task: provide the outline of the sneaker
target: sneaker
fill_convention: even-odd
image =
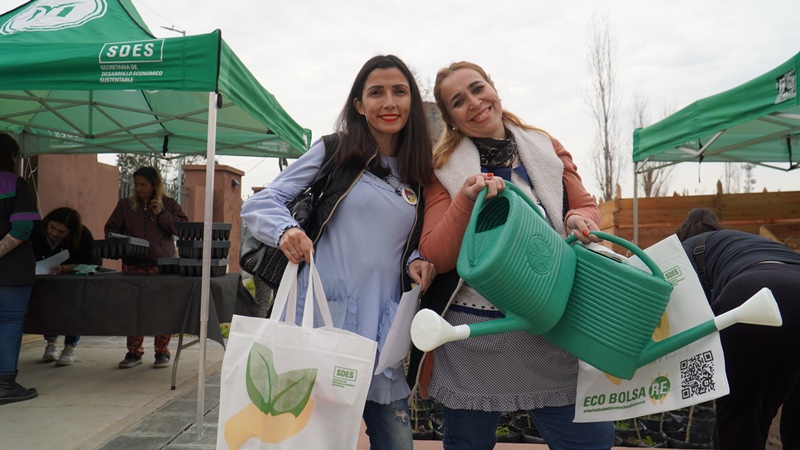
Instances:
[[[155,361],[153,365],[154,368],[164,368],[169,366],[170,362],[170,358],[168,355],[161,353],[157,353],[155,356]]]
[[[56,361],[59,357],[59,351],[57,347],[57,342],[48,342],[46,348],[42,357],[43,361],[48,362]]]
[[[75,353],[74,354],[75,347],[71,345],[65,345],[63,351],[58,359],[55,363],[56,366],[68,366],[73,364],[76,360]]]
[[[118,365],[120,369],[129,368],[133,367],[142,363],[141,357],[130,353],[126,353],[125,359],[121,361]]]

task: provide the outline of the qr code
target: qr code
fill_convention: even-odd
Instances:
[[[704,394],[714,390],[714,359],[712,351],[707,351],[680,362],[681,390],[682,399],[686,399],[698,395]]]

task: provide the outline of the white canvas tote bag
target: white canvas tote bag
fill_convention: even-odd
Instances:
[[[301,326],[295,325],[296,295],[298,264],[289,263],[276,294],[272,317],[268,319],[233,316],[227,347],[223,358],[217,441],[217,449],[356,449],[364,407],[374,365],[377,343],[351,332],[334,328],[320,279],[312,260],[309,271],[310,277]],[[313,328],[315,313],[321,314],[324,327]]]

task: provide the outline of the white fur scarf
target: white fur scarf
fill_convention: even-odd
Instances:
[[[562,219],[564,213],[563,208],[563,187],[562,182],[564,167],[562,162],[555,152],[551,139],[547,134],[537,131],[523,129],[506,122],[506,127],[512,132],[516,140],[519,155],[522,163],[533,186],[534,192],[546,210],[555,230],[563,236],[565,231]],[[468,138],[464,138],[452,154],[443,168],[435,170],[435,174],[452,198],[459,192],[468,176],[476,174],[480,172],[479,152],[473,142]]]

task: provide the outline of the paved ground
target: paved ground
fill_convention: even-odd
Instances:
[[[25,386],[38,388],[40,395],[33,400],[0,406],[0,447],[4,450],[210,450],[215,448],[219,398],[219,376],[223,353],[222,346],[208,340],[205,371],[205,397],[202,412],[202,427],[198,426],[197,390],[200,348],[194,345],[183,350],[178,366],[176,390],[170,390],[172,369],[153,369],[152,338],[146,338],[144,364],[123,371],[116,366],[125,354],[125,337],[83,337],[77,350],[78,362],[69,367],[59,367],[41,361],[44,344],[42,340],[28,335],[21,352],[19,381]],[[547,446],[538,444],[498,444],[495,450],[546,450]],[[415,450],[442,450],[441,441],[415,441]],[[363,432],[356,450],[366,450],[370,447]],[[767,447],[771,450],[781,449],[780,444],[773,442]],[[174,361],[177,345],[176,337],[171,344]]]
[[[40,361],[45,343],[37,337],[27,336],[21,350],[19,382],[25,386],[38,388],[40,395],[32,400],[0,406],[0,448],[7,450],[184,450],[215,449],[219,398],[219,379],[223,350],[217,343],[208,340],[204,407],[202,411],[202,430],[198,433],[197,414],[197,393],[200,346],[195,345],[183,350],[178,366],[176,390],[170,390],[172,368],[153,369],[152,338],[145,338],[145,356],[142,365],[123,370],[117,368],[117,362],[125,356],[125,337],[82,337],[76,352],[78,360],[73,366],[59,367]],[[500,444],[496,450],[523,448],[531,450],[545,450],[546,446],[534,444]],[[439,450],[442,443],[434,441],[416,441],[415,450]],[[368,450],[368,442],[363,432],[356,450]],[[174,337],[171,346],[174,361],[177,341]]]
[[[123,370],[117,368],[117,364],[125,355],[125,337],[82,337],[76,352],[78,360],[73,366],[59,367],[40,361],[44,346],[42,339],[24,343],[21,350],[18,381],[25,386],[38,388],[39,396],[32,400],[0,406],[3,419],[0,423],[0,448],[18,450],[77,449],[161,449],[196,422],[199,346],[195,345],[182,350],[178,367],[175,391],[170,389],[172,368],[153,369],[152,338],[145,338],[145,354],[142,365]],[[217,382],[223,354],[222,346],[213,341],[208,341],[205,374],[209,378],[206,390],[206,412],[218,405],[219,387]],[[203,421],[209,428],[216,425],[216,417]],[[171,347],[174,361],[178,341],[174,337]],[[116,445],[122,442],[137,442],[136,445]]]

